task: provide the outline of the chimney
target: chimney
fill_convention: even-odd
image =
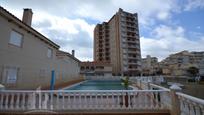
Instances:
[[[23,14],[23,16],[22,21],[29,26],[31,26],[32,19],[32,15],[33,15],[32,9],[25,8]]]
[[[121,8],[119,8],[119,12],[123,12],[123,9]]]
[[[75,50],[72,50],[72,56],[75,56]]]

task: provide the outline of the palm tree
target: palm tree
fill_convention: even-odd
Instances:
[[[125,89],[128,90],[129,84],[129,77],[126,76],[124,80],[123,81]]]
[[[125,90],[128,90],[129,84],[129,77],[126,76],[125,79],[122,79],[123,84],[125,88]],[[127,108],[129,103],[128,100],[128,93],[126,91],[125,100],[125,105]]]

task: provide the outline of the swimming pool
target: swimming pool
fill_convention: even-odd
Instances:
[[[117,80],[99,80],[101,81],[97,80],[87,80],[89,81],[85,81],[76,85],[70,86],[72,87],[65,88],[65,90],[125,90],[125,87],[120,83],[123,83],[119,80],[115,81]],[[134,88],[129,87],[128,90],[132,90]]]

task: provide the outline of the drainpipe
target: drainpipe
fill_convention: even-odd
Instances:
[[[50,90],[54,90],[55,78],[55,71],[53,69],[51,72],[51,77]]]

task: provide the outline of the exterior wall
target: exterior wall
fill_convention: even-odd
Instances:
[[[121,69],[120,56],[120,45],[118,33],[118,16],[117,14],[109,21],[110,29],[110,34],[111,32],[110,36],[111,46],[110,44],[111,48],[110,47],[111,51],[111,63],[113,66],[113,73],[116,74],[116,75],[121,73]]]
[[[56,72],[56,84],[67,83],[65,82],[70,81],[80,78],[79,73],[80,71],[79,62],[78,62],[67,56],[66,57],[60,58],[59,57],[56,61],[57,64],[55,66],[56,70],[55,68]]]
[[[42,41],[34,35],[27,31],[23,28],[13,23],[13,21],[9,21],[5,18],[1,16],[0,17],[0,24],[2,28],[0,28],[0,33],[1,37],[0,42],[0,83],[6,86],[7,89],[34,89],[40,86],[46,86],[50,85],[51,75],[51,71],[55,69],[56,73],[61,73],[57,71],[65,71],[66,76],[77,76],[79,71],[79,67],[77,63],[76,62],[72,62],[68,63],[71,65],[66,65],[63,60],[58,60],[56,56],[56,51],[59,50],[55,48],[50,45],[49,45]],[[12,30],[14,30],[22,34],[23,34],[23,43],[22,47],[17,47],[9,44],[10,34]],[[16,83],[8,84],[7,85],[6,79],[7,81],[5,68],[7,68],[8,67],[18,67],[19,69],[17,78]],[[53,58],[48,58],[47,55],[48,48],[52,49],[53,54]],[[56,77],[57,83],[62,80],[57,81],[60,77],[57,74]],[[70,68],[77,71],[69,71],[69,67]],[[67,77],[66,80],[68,80]]]

